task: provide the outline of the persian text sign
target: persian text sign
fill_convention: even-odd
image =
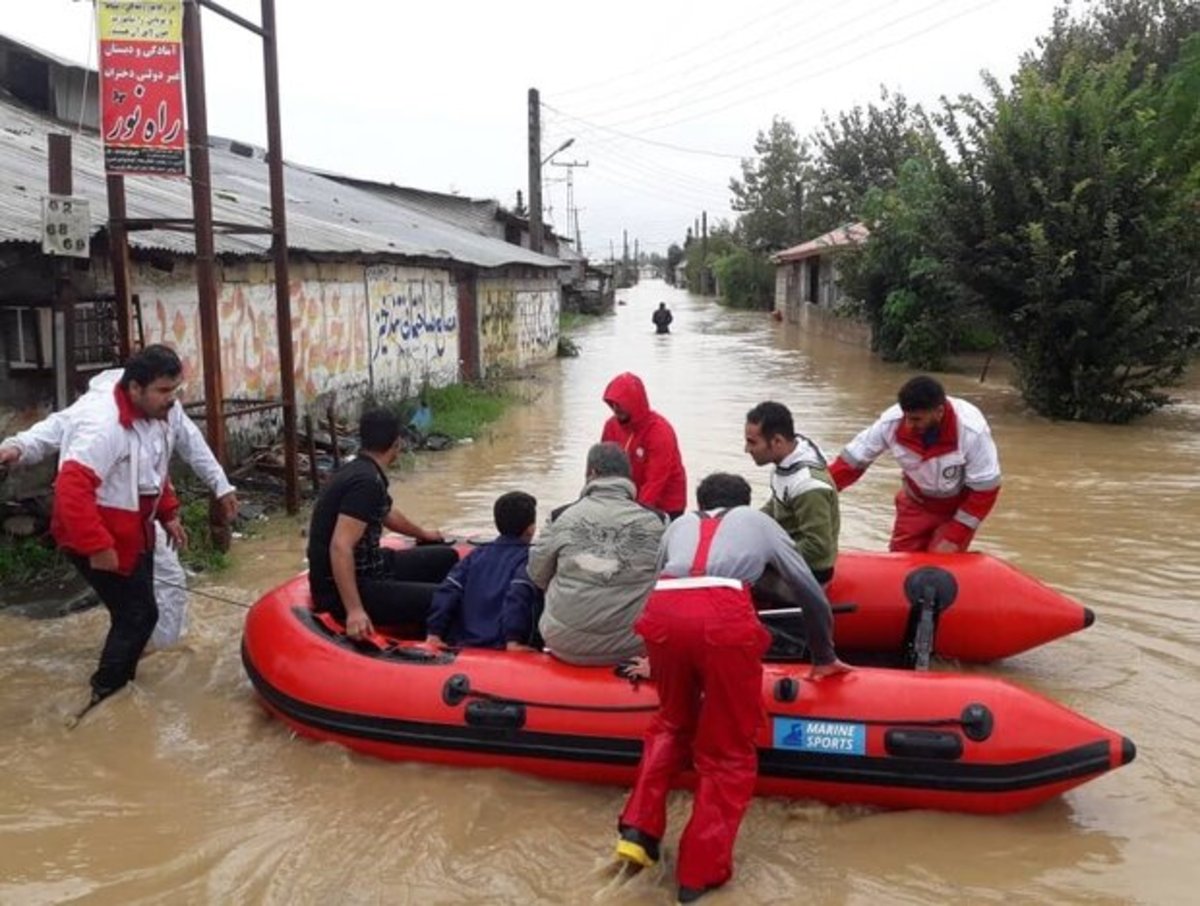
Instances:
[[[182,34],[182,0],[101,0],[97,3],[101,101],[101,127],[108,173],[185,175],[186,135],[184,121],[181,42]]]

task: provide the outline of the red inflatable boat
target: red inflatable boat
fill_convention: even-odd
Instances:
[[[914,653],[928,637],[932,654],[968,662],[986,662],[1009,657],[1090,626],[1095,621],[1093,612],[1071,597],[1053,589],[998,558],[983,553],[945,554],[846,551],[839,555],[828,595],[835,608],[835,640],[839,650],[884,653],[899,651]]]
[[[242,657],[248,674],[266,707],[302,735],[336,742],[372,756],[463,766],[504,768],[563,780],[629,784],[639,756],[641,736],[657,704],[653,683],[632,684],[606,668],[572,667],[543,654],[479,650],[435,651],[421,644],[387,639],[385,644],[353,643],[329,619],[311,613],[306,577],[301,576],[264,596],[248,613]],[[762,696],[768,719],[760,732],[758,794],[890,807],[997,813],[1027,808],[1131,761],[1136,753],[1132,741],[1030,691],[987,677],[864,668],[819,682],[808,681],[804,664],[767,664]]]
[[[946,554],[843,551],[837,561],[835,575],[827,591],[835,611],[835,642],[839,652],[891,656],[906,659],[910,665],[924,666],[931,655],[967,662],[988,662],[1012,656],[1088,627],[1095,621],[1093,612],[1071,597],[1053,589],[1002,560],[984,553]],[[802,633],[800,619],[765,618],[772,629],[784,624]],[[393,534],[384,538],[385,546],[406,547],[412,542]],[[463,557],[473,549],[469,540],[456,544]]]

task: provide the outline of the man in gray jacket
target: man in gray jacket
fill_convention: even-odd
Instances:
[[[664,514],[637,503],[628,458],[617,443],[604,443],[589,448],[585,483],[580,499],[552,513],[549,524],[538,534],[530,552],[528,572],[533,582],[545,591],[545,608],[538,626],[549,651],[561,660],[578,665],[607,665],[644,653],[643,643],[632,629],[657,578],[658,546],[668,521]]]

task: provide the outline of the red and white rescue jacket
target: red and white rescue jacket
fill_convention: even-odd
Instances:
[[[185,415],[179,402],[172,407],[166,419],[145,419],[134,406],[125,389],[119,386],[91,390],[71,407],[71,430],[64,435],[51,522],[52,533],[61,547],[86,557],[114,547],[118,557],[118,572],[130,575],[140,555],[153,547],[153,519],[166,523],[177,516],[179,505],[168,478],[168,466],[176,437],[182,432]]]
[[[922,438],[906,428],[902,410],[898,404],[887,409],[876,422],[857,436],[846,446],[829,469],[839,491],[856,481],[881,454],[890,450],[902,468],[904,491],[925,509],[953,518],[960,525],[947,537],[958,543],[968,540],[994,505],[1000,489],[1001,473],[997,450],[986,419],[976,406],[960,398],[948,397],[936,440],[927,446]]]

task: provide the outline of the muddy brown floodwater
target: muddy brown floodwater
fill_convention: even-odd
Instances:
[[[99,610],[41,623],[0,612],[0,903],[202,904],[668,903],[673,887],[661,868],[617,886],[606,872],[622,790],[546,782],[499,772],[385,763],[296,738],[258,708],[238,657],[242,609],[194,595],[187,647],[147,658],[135,687],[67,733],[62,717],[82,699],[107,621]],[[884,812],[767,800],[753,803],[740,836],[735,884],[708,899],[721,903],[1195,903],[1200,895],[1200,616],[1200,378],[1181,390],[1182,404],[1127,428],[1057,424],[1032,416],[996,370],[983,385],[976,373],[947,376],[948,390],[977,402],[991,421],[1001,454],[1005,489],[977,544],[1090,604],[1099,617],[1092,629],[984,670],[1032,687],[1132,737],[1140,748],[1136,762],[1032,812],[1002,817]],[[515,408],[486,436],[446,454],[424,456],[393,485],[398,503],[416,519],[458,531],[489,532],[491,500],[507,488],[536,492],[544,512],[577,495],[585,456],[606,415],[601,388],[619,370],[636,370],[679,435],[691,481],[717,468],[746,474],[761,500],[767,479],[740,450],[743,415],[755,402],[772,397],[791,405],[801,430],[833,453],[888,405],[907,373],[855,347],[814,338],[759,314],[730,312],[654,281],[621,294],[629,304],[580,332],[581,358],[551,363],[521,385],[536,402]],[[246,602],[303,568],[303,538],[285,522],[236,547],[238,564],[207,589]],[[883,460],[843,497],[843,547],[885,547],[897,470]],[[661,300],[675,311],[672,336],[655,337],[649,315]],[[687,802],[672,805],[672,832],[677,835]]]

